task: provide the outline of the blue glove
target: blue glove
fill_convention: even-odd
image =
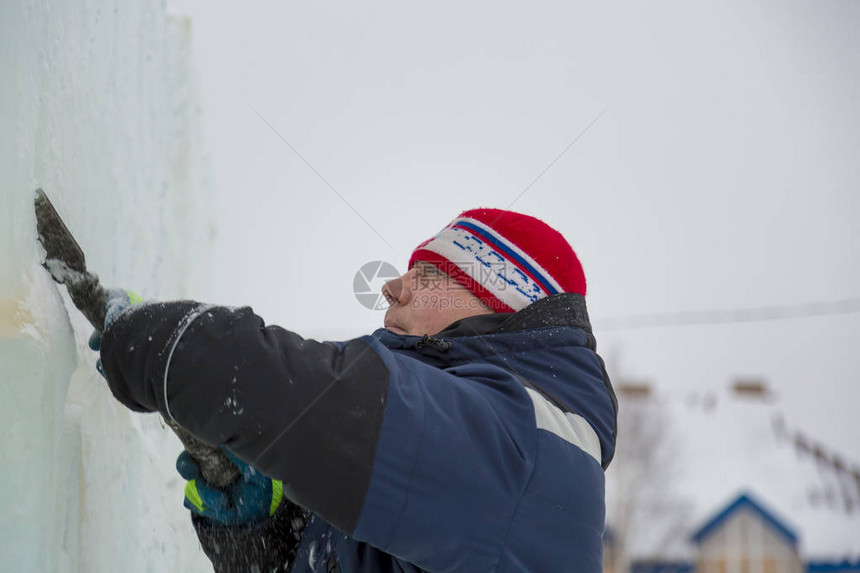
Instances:
[[[221,448],[225,453],[237,466],[241,472],[240,476],[233,482],[222,488],[215,488],[204,481],[196,461],[184,450],[177,459],[176,467],[181,476],[186,480],[184,506],[196,514],[226,525],[248,524],[271,517],[283,501],[283,487],[281,481],[270,479],[251,466],[239,459],[225,448]]]
[[[104,328],[107,329],[108,325],[120,314],[129,307],[142,302],[142,298],[130,290],[116,288],[106,289],[106,311]],[[96,329],[89,338],[88,344],[89,348],[98,352],[100,348],[102,340],[102,335]],[[96,367],[100,374],[104,377],[104,373],[101,364],[101,360],[97,358]]]

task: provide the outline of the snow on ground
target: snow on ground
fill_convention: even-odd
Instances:
[[[107,284],[127,286],[148,297],[179,297],[192,288],[195,270],[206,262],[206,205],[202,195],[200,151],[196,148],[197,111],[190,66],[189,23],[167,16],[164,3],[142,0],[119,3],[71,1],[59,2],[13,0],[0,6],[0,171],[3,175],[0,226],[0,414],[5,435],[0,444],[0,502],[0,571],[102,572],[113,571],[212,571],[198,545],[182,502],[184,484],[172,467],[181,445],[156,417],[131,414],[114,400],[94,367],[95,355],[85,347],[90,328],[40,266],[41,248],[37,245],[33,209],[34,189],[43,186],[85,250],[89,267]]]

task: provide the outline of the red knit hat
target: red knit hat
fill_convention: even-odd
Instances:
[[[586,283],[584,273],[576,254],[561,234],[539,219],[510,211],[495,209],[474,209],[462,213],[436,235],[420,244],[413,252],[408,263],[411,269],[417,261],[424,261],[432,264],[456,280],[497,312],[511,312],[520,310],[533,302],[550,295],[562,292],[586,294]]]

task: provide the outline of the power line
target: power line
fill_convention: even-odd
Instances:
[[[259,113],[256,109],[251,108],[258,116],[293,152],[300,159],[309,167],[325,185],[340,198],[342,202],[348,206],[378,237],[396,253],[397,251],[370,223],[349,201],[329,183],[329,181],[312,165],[305,158],[295,147],[280,134],[270,122]]]
[[[600,331],[607,331],[643,328],[748,323],[826,316],[842,315],[860,312],[860,298],[849,299],[793,305],[755,307],[742,309],[695,311],[687,311],[633,315],[595,319],[595,324]]]
[[[539,173],[511,202],[506,208],[509,209],[563,156],[606,112],[610,109],[607,107],[590,122],[565,148]]]

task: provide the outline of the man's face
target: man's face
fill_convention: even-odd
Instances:
[[[419,335],[436,334],[455,321],[471,316],[493,313],[483,302],[453,279],[429,263],[418,261],[412,268],[400,277],[387,282],[382,288],[382,292],[390,306],[385,314],[384,327],[397,334]]]

